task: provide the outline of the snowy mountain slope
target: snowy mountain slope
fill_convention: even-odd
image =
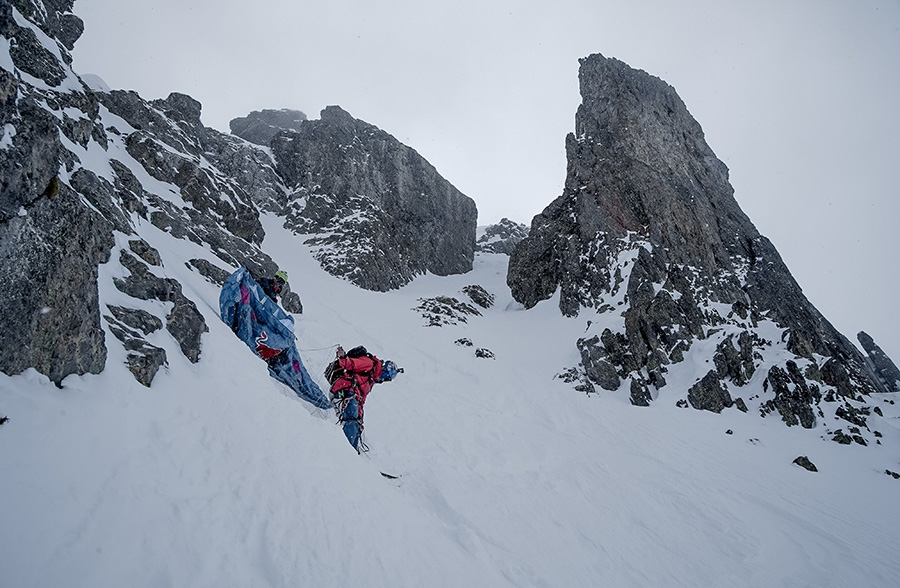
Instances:
[[[392,293],[366,292],[324,273],[297,237],[279,228],[279,220],[264,216],[265,249],[291,276],[304,301],[304,315],[297,315],[298,345],[310,371],[318,379],[336,344],[361,344],[407,369],[396,381],[376,386],[365,412],[370,454],[357,457],[330,415],[317,414],[267,375],[265,368],[217,317],[218,289],[178,261],[211,253],[147,226],[140,234],[159,251],[167,274],[178,279],[206,318],[202,361],[192,365],[165,335],[152,342],[168,349],[169,364],[148,389],[138,384],[124,366],[124,349],[111,345],[107,368],[101,375],[68,376],[60,389],[34,372],[0,378],[0,411],[11,419],[0,428],[0,584],[7,586],[194,586],[227,585],[493,586],[700,585],[765,586],[892,586],[898,574],[897,481],[883,472],[898,469],[897,395],[884,395],[884,445],[837,445],[809,431],[731,409],[721,414],[677,409],[672,400],[636,410],[625,394],[583,395],[553,375],[579,359],[569,341],[585,329],[585,320],[560,318],[554,299],[522,311],[505,286],[506,256],[478,255],[471,274],[449,277],[425,276]],[[421,299],[441,295],[467,300],[460,290],[473,283],[496,296],[495,306],[454,326],[429,327],[415,308]],[[814,474],[790,463],[807,454],[820,470]],[[475,358],[475,347],[492,350],[495,359]],[[122,294],[101,286],[103,304]],[[396,481],[383,478],[379,471],[401,475]],[[473,348],[454,343],[468,337]]]
[[[281,229],[284,220],[258,212],[278,210],[285,189],[266,152],[202,128],[199,103],[182,93],[149,102],[130,92],[94,93],[80,83],[65,52],[78,35],[71,0],[0,2],[0,101],[3,130],[0,172],[12,188],[1,193],[0,246],[6,319],[1,322],[5,374],[0,379],[0,464],[0,586],[212,585],[513,586],[674,585],[894,585],[898,481],[884,472],[898,470],[897,394],[870,394],[868,425],[854,423],[857,399],[818,403],[817,426],[804,430],[754,413],[774,396],[760,376],[786,359],[781,333],[761,319],[759,369],[744,387],[749,414],[728,408],[721,415],[677,408],[737,325],[701,332],[646,408],[635,409],[627,387],[590,395],[577,393],[564,375],[585,358],[573,342],[623,323],[617,307],[582,311],[577,319],[560,316],[560,291],[526,311],[511,298],[505,255],[480,254],[467,275],[420,277],[395,292],[365,292],[323,271],[306,239]],[[243,264],[265,275],[284,267],[305,304],[297,319],[299,347],[311,373],[319,379],[336,346],[363,344],[407,369],[397,381],[377,387],[367,406],[368,455],[356,456],[330,414],[310,408],[268,376],[264,366],[219,320],[216,270]],[[128,369],[135,345],[160,362],[156,377],[140,386]],[[496,298],[490,309],[469,305],[469,285],[480,285]],[[631,273],[644,245],[635,244],[609,268]],[[853,425],[866,446],[831,443],[830,436]],[[112,308],[131,309],[137,325],[127,333]],[[648,274],[636,293],[661,294],[660,284]],[[803,454],[820,468],[816,474],[791,464]],[[62,23],[72,25],[65,44],[52,39]]]

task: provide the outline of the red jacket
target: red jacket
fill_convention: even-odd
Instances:
[[[365,401],[367,396],[371,390],[374,380],[378,375],[378,362],[366,356],[355,358],[344,357],[338,360],[345,373],[342,377],[338,378],[332,386],[330,391],[333,393],[350,388],[354,388],[354,382],[361,409]]]

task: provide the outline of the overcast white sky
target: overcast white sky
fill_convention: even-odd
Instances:
[[[480,225],[507,217],[525,224],[561,193],[565,174],[564,138],[573,128],[578,103],[578,58],[599,52],[664,79],[675,88],[702,127],[714,152],[729,166],[737,200],[763,234],[773,241],[811,301],[850,339],[864,329],[900,364],[897,304],[900,201],[900,0],[686,0],[682,1],[530,0],[330,0],[326,1],[260,0],[250,3],[233,0],[76,0],[73,11],[85,21],[85,32],[74,50],[76,72],[99,74],[112,88],[137,90],[144,98],[166,97],[172,90],[189,94],[203,103],[203,123],[228,133],[229,120],[263,108],[294,108],[313,118],[332,103],[385,130],[426,157],[447,179],[478,203]]]

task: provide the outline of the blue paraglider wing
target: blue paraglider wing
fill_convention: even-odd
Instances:
[[[307,372],[296,347],[294,335],[294,319],[264,293],[245,267],[241,267],[228,278],[221,291],[219,301],[221,318],[246,345],[264,359],[276,358],[269,365],[270,374],[293,389],[298,396],[317,407],[326,409],[331,407],[329,400]]]

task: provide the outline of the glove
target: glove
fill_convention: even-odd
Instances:
[[[346,355],[345,351],[343,350],[342,346],[339,345],[336,351],[336,357],[339,359],[344,358]]]

